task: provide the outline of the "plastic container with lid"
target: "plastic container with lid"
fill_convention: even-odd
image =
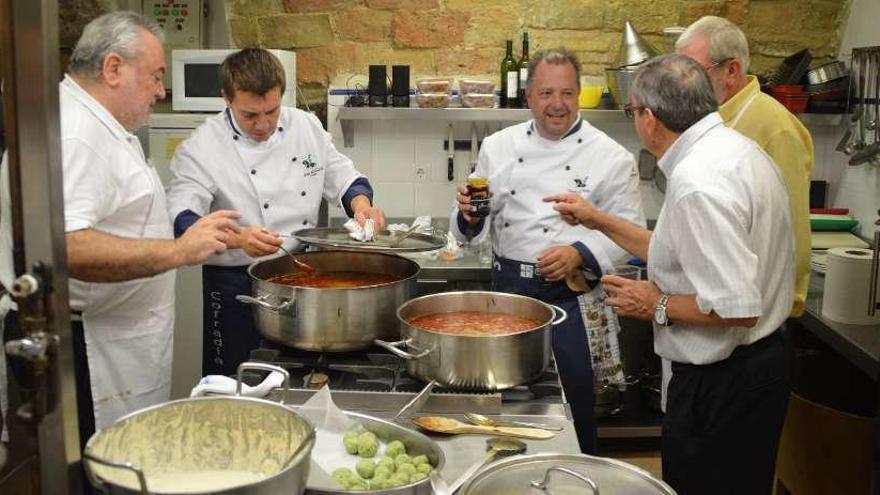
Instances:
[[[462,106],[469,108],[495,108],[495,95],[491,93],[486,94],[470,93],[468,94],[462,94],[461,97]]]
[[[430,94],[443,93],[448,93],[451,86],[451,81],[448,79],[421,79],[417,81],[416,85],[420,93]]]
[[[495,82],[493,81],[470,79],[463,79],[459,81],[459,87],[460,91],[463,95],[470,94],[494,94],[495,86]]]
[[[416,101],[419,108],[444,108],[448,106],[450,99],[448,93],[420,93],[416,95]]]

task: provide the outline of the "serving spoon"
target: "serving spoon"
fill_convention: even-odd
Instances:
[[[290,251],[282,246],[278,247],[289,256],[293,261],[296,266],[303,271],[307,272],[309,274],[313,274],[317,272],[315,268],[308,264],[300,260]]]
[[[461,434],[468,433],[518,437],[530,439],[548,439],[554,437],[556,433],[541,429],[518,427],[506,427],[500,426],[492,427],[477,425],[470,425],[457,420],[450,418],[435,416],[430,416],[426,417],[419,417],[412,420],[414,424],[426,430],[440,433],[453,434]]]
[[[500,423],[486,416],[477,413],[467,412],[464,415],[470,422],[476,425],[480,425],[489,427],[504,426],[517,426],[535,428],[553,431],[563,431],[562,427],[555,426],[539,423],[535,423],[510,420],[505,420]]]
[[[497,456],[508,456],[520,454],[527,450],[527,445],[521,441],[511,438],[504,438],[494,437],[486,440],[487,448],[487,453],[482,462],[473,465],[454,481],[449,486],[450,493],[453,493],[478,471]]]

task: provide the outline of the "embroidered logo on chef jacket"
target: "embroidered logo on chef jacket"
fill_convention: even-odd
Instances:
[[[306,177],[314,177],[324,169],[324,167],[319,167],[316,161],[313,159],[311,154],[309,154],[300,160],[305,170],[303,176]]]
[[[591,176],[587,175],[582,178],[573,178],[574,188],[569,191],[574,192],[582,194],[590,194],[592,189],[589,180]]]

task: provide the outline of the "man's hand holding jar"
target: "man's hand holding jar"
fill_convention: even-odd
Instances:
[[[481,177],[470,177],[465,185],[460,185],[458,189],[457,200],[459,209],[470,226],[476,225],[480,219],[488,216],[490,212],[490,197],[489,184],[488,179]]]

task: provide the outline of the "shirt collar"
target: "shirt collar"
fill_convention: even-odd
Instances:
[[[228,107],[224,110],[225,120],[233,134],[233,138],[236,142],[245,143],[253,147],[268,146],[275,143],[277,140],[279,135],[284,131],[283,127],[279,125],[276,130],[266,141],[262,142],[255,141],[245,134],[240,131],[240,127],[235,119],[234,115],[230,108]]]
[[[727,122],[731,121],[751,99],[754,95],[760,91],[759,82],[754,75],[747,76],[748,84],[719,107],[718,111],[724,121]]]
[[[114,135],[122,140],[129,140],[136,137],[123,126],[105,107],[83,88],[69,75],[65,75],[61,85],[68,91],[70,95],[84,106]]]
[[[682,133],[657,162],[659,168],[663,171],[667,178],[671,177],[676,166],[681,160],[698,141],[711,130],[720,125],[724,124],[718,112],[714,112],[707,115]]]
[[[583,119],[579,116],[571,126],[565,135],[557,141],[565,140],[564,139],[578,132],[581,128],[583,124]],[[533,133],[539,137],[541,137],[539,133],[537,132],[534,119],[531,119],[527,134],[529,135],[533,134]]]

